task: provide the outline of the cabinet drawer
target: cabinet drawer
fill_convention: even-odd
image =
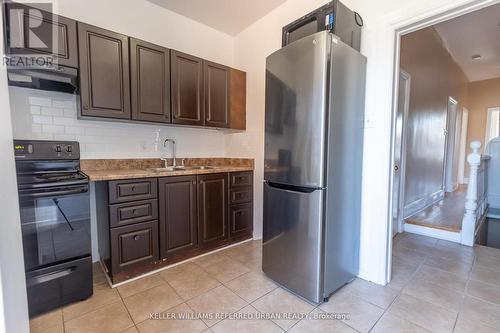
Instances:
[[[147,179],[119,180],[115,181],[109,181],[109,201],[111,204],[138,200],[152,199],[157,197],[157,178],[149,178]]]
[[[232,205],[230,208],[230,237],[237,236],[243,234],[250,234],[253,229],[253,205],[249,203],[249,204]]]
[[[253,189],[251,188],[238,188],[234,189],[230,189],[230,202],[231,204],[235,204],[251,202],[253,199]]]
[[[141,264],[148,263],[158,260],[159,256],[158,237],[158,221],[153,221],[121,227],[111,229],[111,247],[112,269],[113,273]]]
[[[150,199],[152,200],[147,200],[118,204],[110,205],[109,209],[110,217],[110,227],[119,227],[119,226],[132,224],[154,220],[158,219],[158,204],[157,199]]]
[[[230,173],[230,187],[237,187],[252,186],[253,184],[253,173],[251,172],[240,172],[236,173]]]

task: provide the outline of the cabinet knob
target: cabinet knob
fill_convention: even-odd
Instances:
[[[131,191],[135,191],[135,186],[132,186],[131,189]]]
[[[134,241],[135,241],[139,240],[140,236],[136,235],[133,237]]]
[[[84,103],[86,104],[83,104],[83,109],[88,110],[89,108],[88,104]]]
[[[137,213],[136,209],[133,209],[132,212],[133,215],[136,215],[136,211]]]

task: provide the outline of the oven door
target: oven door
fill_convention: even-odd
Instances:
[[[25,268],[27,272],[37,269],[90,255],[91,251],[90,228],[90,203],[88,185],[83,185],[32,189],[19,191],[21,220],[24,254]]]

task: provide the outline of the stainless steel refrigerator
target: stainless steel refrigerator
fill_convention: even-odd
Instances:
[[[265,146],[263,238],[263,270],[266,275],[289,290],[314,303],[322,303],[335,291],[353,279],[358,274],[359,260],[360,216],[366,58],[326,30],[295,41],[267,57],[266,73]]]

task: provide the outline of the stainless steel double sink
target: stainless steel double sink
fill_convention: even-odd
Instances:
[[[211,166],[168,166],[170,167],[150,168],[146,169],[147,171],[158,172],[177,171],[199,170],[213,169],[215,167]]]

